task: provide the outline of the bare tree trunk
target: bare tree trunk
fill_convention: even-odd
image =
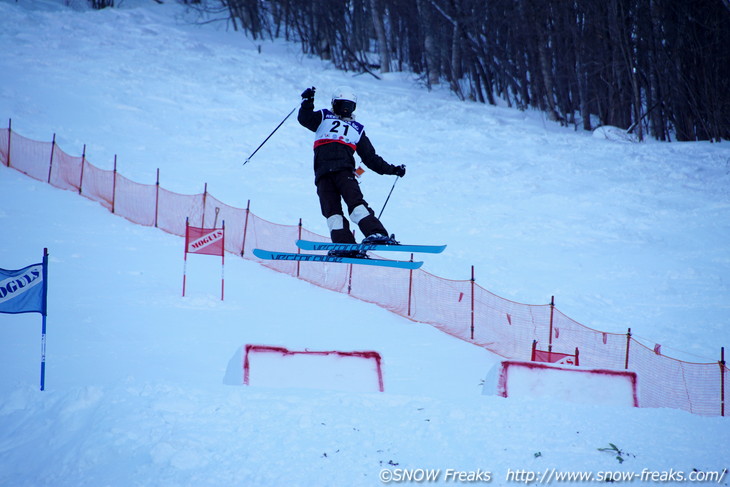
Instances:
[[[458,86],[458,82],[463,76],[462,53],[462,48],[461,33],[462,27],[460,22],[456,20],[453,25],[452,33],[451,52],[451,58],[450,62],[451,68],[451,74],[455,85]],[[458,13],[461,9],[461,4],[459,0],[454,0],[454,7]]]
[[[642,103],[637,70],[634,53],[634,47],[629,33],[630,27],[625,22],[630,18],[624,10],[624,4],[619,0],[616,6],[617,10],[616,15],[618,38],[614,40],[619,44],[621,51],[623,55],[632,89],[633,100],[632,104],[633,119],[630,127],[636,127],[638,140],[643,140],[643,132],[641,122]]]
[[[440,73],[438,59],[438,46],[432,34],[432,15],[430,15],[429,7],[424,4],[423,0],[417,0],[417,9],[421,20],[421,24],[423,31],[423,42],[428,78],[428,86],[438,85],[440,81]]]
[[[390,65],[391,65],[390,53],[384,23],[384,15],[378,7],[378,0],[370,0],[370,8],[378,46],[378,51],[380,59],[380,69],[381,73],[387,73],[391,71]]]
[[[555,89],[553,81],[552,65],[547,46],[547,37],[541,19],[533,17],[533,23],[535,30],[537,41],[537,49],[544,86],[549,119],[553,121],[560,121],[561,119],[556,108],[555,101]]]

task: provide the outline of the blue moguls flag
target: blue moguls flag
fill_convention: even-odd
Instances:
[[[42,263],[34,264],[18,270],[12,270],[0,269],[0,313],[9,313],[13,314],[35,312],[42,313],[41,354],[41,368],[40,391],[45,389],[47,300],[48,264],[48,252],[45,248]]]
[[[12,270],[0,269],[0,313],[22,313],[37,312],[46,315],[46,270],[47,260],[44,255],[44,262],[31,265],[19,270]]]

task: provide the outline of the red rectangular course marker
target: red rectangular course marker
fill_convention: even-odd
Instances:
[[[538,398],[542,397],[570,402],[603,405],[629,406],[638,407],[637,376],[634,371],[598,369],[533,362],[513,361],[503,361],[495,367],[496,371],[490,372],[484,388],[484,394],[494,394],[504,397],[523,397]]]
[[[382,359],[379,353],[374,351],[292,351],[283,347],[250,344],[245,346],[243,361],[243,384],[248,385],[280,387],[329,389],[359,392],[384,392],[384,385],[382,369]]]

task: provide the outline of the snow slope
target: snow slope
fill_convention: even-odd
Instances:
[[[697,417],[681,411],[620,408],[481,396],[481,383],[498,358],[481,349],[385,311],[234,258],[226,261],[226,300],[220,303],[217,259],[193,255],[188,263],[188,297],[181,298],[182,242],[179,238],[117,218],[95,203],[0,167],[0,267],[14,269],[39,261],[45,246],[50,253],[47,391],[37,391],[40,316],[0,314],[0,485],[211,485],[380,485],[381,469],[419,468],[450,469],[491,472],[493,485],[511,483],[514,470],[545,471],[719,471],[730,466],[722,445],[730,432],[726,419]],[[294,224],[302,217],[307,228],[325,235],[311,179],[311,135],[290,119],[245,168],[241,163],[298,102],[303,87],[318,86],[317,106],[325,107],[329,90],[350,83],[361,96],[357,112],[381,156],[408,167],[383,215],[384,224],[404,242],[449,243],[446,253],[428,258],[424,269],[446,278],[468,279],[473,264],[482,287],[519,302],[546,303],[553,294],[561,311],[593,328],[622,333],[628,326],[651,345],[660,341],[666,354],[706,362],[718,360],[719,346],[730,343],[727,323],[730,153],[726,144],[635,144],[605,140],[550,124],[536,113],[458,102],[445,90],[425,91],[407,74],[389,74],[381,80],[334,71],[326,63],[301,56],[293,44],[254,41],[214,25],[190,25],[191,14],[177,5],[138,1],[100,12],[87,11],[80,2],[0,0],[0,67],[7,82],[0,84],[0,114],[13,119],[13,130],[31,139],[48,140],[53,132],[64,151],[79,154],[84,143],[91,163],[109,169],[117,153],[120,172],[134,181],[152,183],[160,167],[163,187],[182,193],[199,193],[205,182],[216,198],[242,208],[250,198],[254,213],[273,222]],[[224,386],[228,361],[245,342],[313,349],[376,350],[384,357],[385,394],[333,391]],[[366,197],[378,212],[394,180],[367,172],[361,181]],[[624,451],[624,464],[602,450],[611,442]]]

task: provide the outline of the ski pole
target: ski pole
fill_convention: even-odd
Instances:
[[[379,220],[391,196],[397,182],[400,177],[396,177],[392,187],[391,188],[389,193],[381,210],[379,215],[378,216],[378,220]]]
[[[246,165],[249,161],[258,151],[269,139],[294,112],[297,108],[296,106],[277,126],[266,138],[256,149],[244,162],[243,165]]]

